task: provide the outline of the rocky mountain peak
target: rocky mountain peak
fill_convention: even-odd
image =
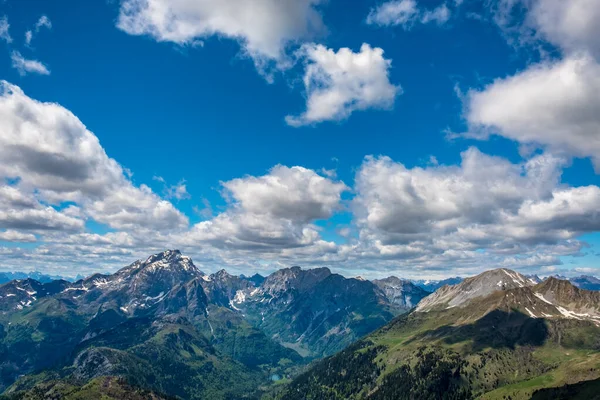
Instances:
[[[484,272],[476,276],[466,279],[462,282],[456,285],[442,287],[419,303],[417,307],[417,311],[428,311],[438,308],[450,308],[464,305],[474,298],[487,296],[497,291],[529,287],[536,284],[535,280],[529,279],[520,273],[507,269],[502,268]]]
[[[118,277],[127,279],[129,277],[141,275],[159,275],[163,276],[170,275],[179,275],[183,277],[191,277],[204,275],[197,268],[190,257],[182,255],[179,250],[168,250],[153,255],[144,260],[139,260],[128,266],[120,270],[111,277]]]
[[[188,272],[199,272],[193,263],[190,257],[182,255],[179,250],[167,250],[165,251],[151,256],[140,266],[145,269],[168,269],[175,270],[179,269]]]
[[[391,276],[386,278],[377,280],[373,280],[373,282],[384,283],[388,285],[400,285],[404,286],[413,285],[410,281],[403,279],[401,279],[395,276]]]
[[[152,255],[146,259],[139,260],[111,275],[105,275],[97,274],[75,283],[64,291],[64,295],[82,304],[87,304],[95,307],[99,305],[105,308],[113,307],[131,315],[138,309],[145,309],[161,301],[175,288],[180,288],[188,282],[205,275],[198,270],[189,257],[183,255],[177,250],[168,250],[163,252]]]
[[[227,280],[233,277],[234,276],[230,274],[224,269],[222,269],[217,272],[210,275],[210,280],[215,281],[220,281]]]
[[[561,279],[557,277],[551,276],[537,285],[537,291],[546,290],[552,290],[556,289],[563,290],[567,289],[568,290],[574,290],[575,286],[571,284],[567,279]]]
[[[263,276],[257,273],[253,274],[255,275],[250,276],[240,275],[240,278],[250,282],[256,286],[260,286],[264,282],[266,278]]]
[[[548,301],[553,303],[557,303],[579,307],[594,306],[592,307],[600,312],[600,292],[596,292],[580,289],[567,280],[562,280],[554,277],[550,277],[534,287],[534,291]]]
[[[30,278],[19,280],[13,280],[0,286],[0,312],[7,311],[21,310],[30,306],[39,299],[50,295],[54,295],[70,285],[68,281],[58,280],[47,283],[42,283]]]
[[[314,286],[317,283],[332,275],[331,271],[327,267],[304,270],[297,266],[279,270],[268,276],[265,280],[262,286],[265,292],[272,293],[285,291],[293,288],[299,291],[303,291]]]
[[[411,308],[415,306],[430,293],[428,292],[409,281],[393,276],[387,278],[379,280],[372,280],[373,284],[379,288],[386,298],[391,304],[405,308]]]

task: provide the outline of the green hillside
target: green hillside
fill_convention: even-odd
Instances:
[[[545,287],[541,284],[533,288],[527,287],[497,291],[488,296],[475,298],[462,307],[433,307],[434,311],[424,312],[415,311],[399,317],[389,324],[339,353],[318,363],[297,378],[283,391],[276,396],[280,400],[395,399],[529,399],[534,394],[540,398],[547,398],[549,392],[539,390],[571,385],[600,378],[600,328],[595,319],[573,318],[532,318],[523,308],[540,312],[551,306],[535,295]],[[576,294],[589,295],[575,288]],[[570,386],[572,392],[579,389],[575,386]]]

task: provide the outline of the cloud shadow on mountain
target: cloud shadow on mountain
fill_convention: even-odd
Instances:
[[[430,340],[441,339],[446,344],[450,345],[462,342],[472,341],[472,351],[479,351],[489,348],[509,348],[513,349],[517,346],[542,346],[549,337],[549,331],[545,319],[532,318],[516,310],[509,312],[498,310],[494,310],[475,322],[471,324],[457,326],[447,325],[425,332],[414,337],[411,341]]]

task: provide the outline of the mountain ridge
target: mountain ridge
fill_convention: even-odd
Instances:
[[[80,385],[104,375],[133,379],[134,386],[187,398],[221,398],[246,396],[271,382],[271,374],[286,376],[312,359],[331,354],[386,323],[407,309],[390,303],[375,284],[331,273],[327,268],[304,270],[298,267],[285,268],[265,278],[254,276],[252,280],[233,275],[224,270],[208,275],[199,270],[190,258],[175,250],[168,250],[136,261],[112,274],[95,274],[75,282],[57,281],[43,285],[35,281],[13,281],[0,286],[0,296],[10,299],[0,317],[0,390],[6,389],[10,393],[24,392],[51,379],[73,379]],[[175,383],[168,379],[173,364],[189,378],[184,382]],[[48,369],[55,371],[51,374],[43,372]],[[227,378],[217,379],[223,373]]]
[[[411,399],[415,398],[490,399],[529,399],[536,391],[540,396],[544,389],[564,386],[569,388],[588,387],[576,383],[600,379],[600,293],[577,288],[568,281],[551,278],[539,283],[513,271],[499,269],[485,272],[456,285],[441,288],[409,313],[402,315],[330,358],[320,361],[292,381],[276,398],[281,400],[314,399]]]

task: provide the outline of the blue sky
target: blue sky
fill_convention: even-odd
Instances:
[[[112,270],[163,246],[183,248],[206,271],[226,267],[240,273],[292,265],[326,265],[346,274],[438,277],[476,272],[497,265],[543,274],[578,268],[577,272],[594,272],[598,264],[600,218],[596,214],[598,176],[594,170],[600,122],[583,107],[578,117],[560,99],[560,90],[573,94],[569,82],[550,89],[552,71],[572,70],[582,82],[595,75],[599,47],[592,20],[600,5],[592,3],[591,21],[579,20],[582,29],[554,29],[543,16],[579,12],[584,0],[573,0],[561,5],[554,0],[515,1],[299,1],[296,6],[265,1],[257,13],[299,24],[300,33],[247,21],[223,5],[237,1],[208,2],[203,10],[192,1],[181,1],[182,8],[170,10],[171,25],[157,24],[163,18],[150,8],[164,0],[82,1],[5,0],[0,6],[9,39],[0,40],[0,78],[23,91],[22,107],[53,103],[70,112],[94,135],[108,158],[119,164],[122,176],[109,181],[111,193],[131,190],[140,196],[140,211],[91,191],[64,188],[65,177],[55,171],[40,184],[32,160],[12,169],[9,155],[0,156],[6,186],[36,200],[28,211],[47,206],[71,219],[64,228],[33,227],[0,217],[1,246],[6,257],[0,269],[38,269],[74,275],[99,270]],[[332,94],[350,97],[334,112],[292,127],[285,116],[302,114],[311,98]],[[485,177],[490,162],[519,169],[537,157],[551,164],[552,177],[503,172]],[[345,47],[354,60],[372,50],[369,68],[343,71],[337,85],[331,85],[335,72],[322,56],[340,62]],[[577,86],[572,104],[600,105],[599,95]],[[93,156],[75,157],[76,146],[44,151],[96,165]],[[168,201],[175,222],[158,223],[152,207],[158,207]],[[12,145],[31,128],[26,124],[5,138],[3,145]],[[494,105],[519,103],[523,114],[498,111]],[[308,90],[302,81],[312,66],[318,74]],[[362,82],[376,97],[367,99],[351,82]],[[473,155],[472,173],[459,166],[466,153]],[[86,182],[117,172],[95,168]],[[456,233],[467,229],[487,237],[475,240]],[[472,188],[488,182],[492,198]],[[298,176],[274,169],[303,167]],[[316,194],[306,180],[323,179]],[[63,125],[59,125],[50,142],[61,141]],[[16,58],[44,65],[42,73],[32,63],[17,65]],[[407,204],[403,191],[417,194]],[[6,201],[5,210],[22,212]],[[474,195],[487,201],[471,205]],[[124,223],[118,207],[129,213]],[[26,43],[26,31],[32,31],[31,44]],[[559,117],[542,123],[549,113]],[[475,151],[491,159],[481,161]],[[42,15],[51,23],[39,24]],[[311,31],[317,17],[320,27]]]

